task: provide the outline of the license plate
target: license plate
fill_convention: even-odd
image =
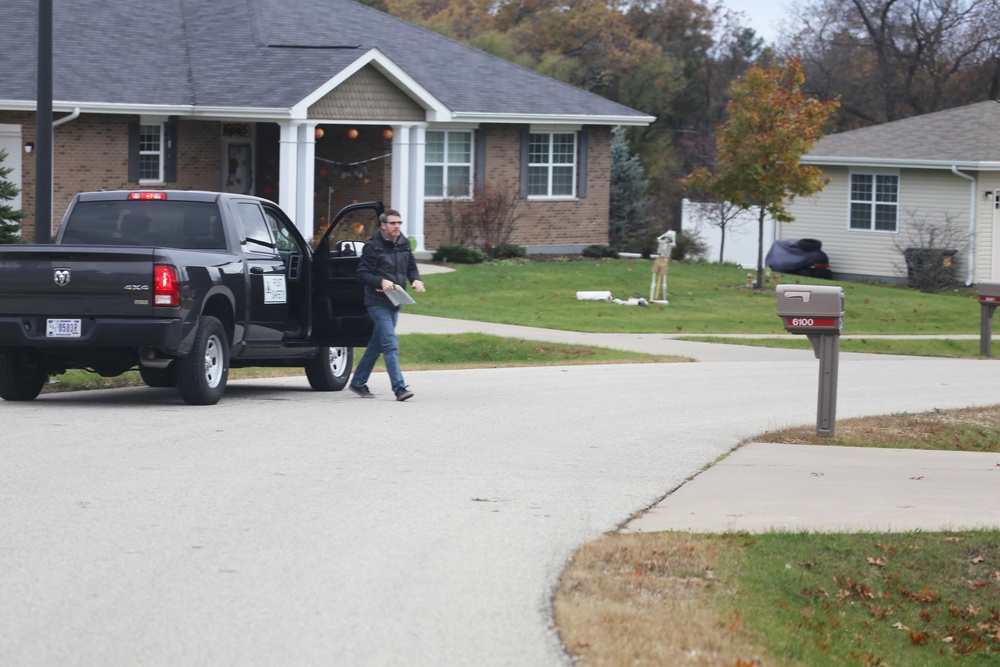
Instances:
[[[77,338],[81,336],[81,319],[48,319],[46,336],[50,338]]]

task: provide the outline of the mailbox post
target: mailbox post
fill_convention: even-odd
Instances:
[[[1000,282],[991,282],[985,281],[978,284],[978,297],[981,307],[980,354],[984,356],[991,356],[992,328],[991,324],[995,309],[1000,303]]]
[[[835,425],[840,334],[842,330],[844,311],[844,294],[842,288],[833,286],[795,285],[778,285],[777,290],[777,315],[781,318],[786,331],[793,334],[802,334],[808,336],[816,356],[820,362],[817,420],[817,435],[827,437],[834,436]]]

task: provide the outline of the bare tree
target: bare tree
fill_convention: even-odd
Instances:
[[[520,206],[521,202],[519,190],[506,181],[477,186],[473,199],[448,199],[444,208],[444,216],[449,235],[449,240],[460,245],[470,245],[483,251],[493,258],[498,250],[510,243],[516,231],[520,216]]]
[[[720,230],[719,264],[724,262],[725,247],[727,231],[731,233],[739,231],[752,220],[743,214],[743,209],[727,201],[711,201],[709,202],[695,203],[692,211],[694,220],[700,224],[716,227]]]
[[[951,288],[956,282],[955,270],[958,262],[963,258],[970,239],[969,231],[950,214],[942,213],[938,219],[932,213],[923,213],[907,210],[906,219],[901,227],[907,231],[895,241],[894,247],[903,257],[903,262],[896,265],[897,273],[906,276],[908,286],[922,292],[939,292]]]
[[[796,32],[784,35],[779,47],[783,52],[799,54],[812,93],[822,98],[841,95],[841,111],[838,117],[838,129],[880,123],[996,97],[1000,84],[1000,24],[996,21],[1000,8],[999,0],[806,0],[794,8]]]

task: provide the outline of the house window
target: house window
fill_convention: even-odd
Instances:
[[[571,197],[575,195],[576,172],[576,133],[540,133],[532,132],[529,137],[528,178],[528,195],[534,197]]]
[[[850,188],[850,229],[857,230],[896,232],[898,219],[899,176],[895,175],[881,174],[852,174]]]
[[[425,159],[425,196],[431,198],[459,197],[466,198],[471,197],[473,168],[472,131],[427,131],[426,136]]]
[[[163,182],[164,145],[163,136],[163,123],[154,124],[140,124],[139,131],[139,181]]]

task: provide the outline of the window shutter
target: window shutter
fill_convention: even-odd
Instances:
[[[529,162],[529,155],[530,145],[529,147],[530,136],[528,128],[521,131],[520,144],[521,144],[520,159],[520,197],[524,199],[528,198]]]
[[[486,129],[477,129],[475,132],[475,160],[473,182],[473,196],[480,191],[486,186]]]
[[[140,180],[139,149],[140,121],[130,121],[128,125],[128,181],[136,183]]]
[[[171,116],[165,125],[164,132],[166,145],[164,155],[164,178],[165,182],[177,182],[178,126],[179,124],[177,116]]]
[[[586,198],[587,194],[588,168],[588,132],[582,129],[578,134],[578,153],[579,165],[577,174],[578,178],[577,189],[577,198]]]

